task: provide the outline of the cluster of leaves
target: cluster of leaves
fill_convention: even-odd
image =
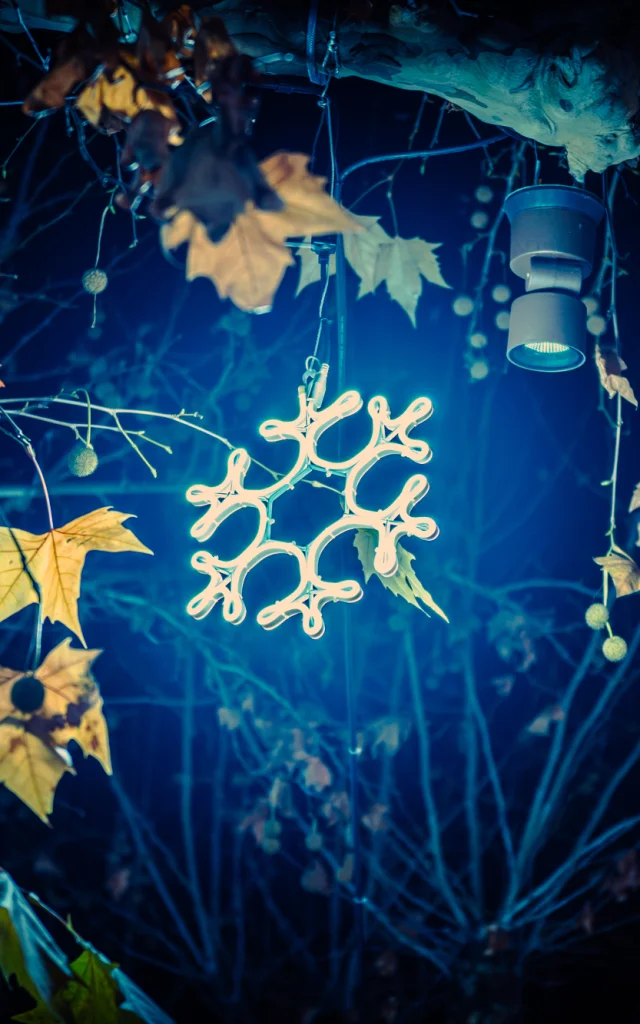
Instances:
[[[12,1018],[24,1024],[133,1024],[137,1021],[146,1024],[171,1024],[169,1018],[115,965],[78,937],[70,925],[66,925],[67,938],[71,937],[77,955],[70,961],[47,930],[34,909],[51,914],[34,896],[25,897],[6,873],[0,870],[0,970],[9,984],[16,984],[34,1000],[35,1007]]]
[[[34,671],[0,667],[0,780],[43,820],[47,822],[59,780],[74,769],[67,747],[73,739],[87,756],[94,756],[109,774],[111,770],[107,729],[102,712],[102,700],[90,669],[100,651],[71,648],[69,638],[57,646]],[[81,576],[86,554],[89,550],[150,552],[123,523],[129,516],[104,507],[41,535],[7,527],[0,529],[0,621],[36,602],[40,618],[62,623],[85,643],[78,616]]]
[[[344,245],[345,257],[360,280],[358,298],[374,293],[381,283],[385,282],[389,297],[403,307],[415,328],[417,304],[422,293],[422,277],[432,284],[445,288],[450,287],[443,278],[435,250],[439,247],[439,243],[429,243],[419,238],[408,239],[389,236],[380,225],[378,217],[351,215],[362,230],[357,233],[345,235]],[[321,280],[321,269],[318,255],[309,247],[302,247],[297,251],[300,258],[300,273],[297,294],[309,285]],[[335,274],[335,255],[330,255],[328,267],[329,275]]]
[[[185,4],[159,22],[146,13],[135,45],[122,45],[108,18],[90,31],[83,25],[62,45],[56,64],[25,100],[24,111],[33,115],[72,104],[78,114],[97,129],[110,134],[126,129],[121,165],[135,174],[118,198],[119,205],[135,211],[145,197],[152,200],[150,210],[164,225],[161,241],[167,250],[188,243],[187,278],[209,277],[222,297],[230,297],[239,308],[256,312],[270,307],[286,267],[294,261],[285,239],[313,234],[359,231],[359,226],[324,190],[324,180],[307,173],[307,158],[300,154],[276,154],[259,166],[246,140],[256,114],[255,72],[248,57],[238,53],[220,18],[201,19]],[[173,97],[184,87],[183,99],[192,111],[191,128],[184,120]]]

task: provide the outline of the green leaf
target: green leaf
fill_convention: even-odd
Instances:
[[[412,565],[415,556],[402,547],[399,542],[396,546],[398,561],[398,568],[395,574],[389,577],[380,576],[374,569],[377,534],[370,530],[356,530],[354,545],[363,568],[366,583],[375,574],[385,588],[425,613],[424,605],[447,622],[448,618],[419,580]]]
[[[71,963],[71,969],[78,980],[70,981],[61,995],[61,1002],[71,1013],[74,1024],[118,1024],[120,1016],[118,1006],[119,988],[112,975],[115,966],[102,958],[98,953],[91,949],[85,949],[79,957]]]
[[[19,985],[26,990],[43,1009],[49,1004],[55,990],[69,973],[66,958],[9,875],[0,870],[0,969],[7,980],[14,974]],[[49,1012],[49,1017],[31,1018],[40,1022],[58,1019]]]

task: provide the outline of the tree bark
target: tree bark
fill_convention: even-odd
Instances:
[[[519,4],[495,0],[405,0],[393,5],[388,0],[320,0],[314,50],[316,68],[322,66],[334,20],[336,32],[335,70],[339,78],[354,76],[409,90],[424,91],[444,98],[489,124],[501,126],[542,144],[565,149],[570,174],[581,181],[588,170],[599,172],[640,155],[640,120],[639,116],[640,56],[631,0],[533,0]],[[222,16],[238,48],[255,58],[263,74],[308,77],[306,53],[309,3],[301,0],[222,0],[213,4],[192,3],[201,13]],[[21,9],[42,8],[46,0],[22,0]],[[457,13],[466,7],[470,16]]]

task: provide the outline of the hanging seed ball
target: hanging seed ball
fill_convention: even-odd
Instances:
[[[590,316],[597,313],[599,306],[597,298],[593,296],[587,296],[582,299],[582,301],[586,308],[588,316]]]
[[[82,281],[83,288],[89,293],[93,295],[99,294],[105,290],[108,284],[108,277],[105,271],[98,268],[94,268],[87,271],[83,274]]]
[[[472,298],[465,295],[461,295],[456,297],[452,305],[453,312],[459,316],[468,316],[472,313],[474,306]]]
[[[615,662],[621,661],[627,654],[627,645],[624,639],[615,635],[607,638],[603,643],[602,652],[604,656],[608,661]]]
[[[588,626],[594,630],[599,630],[603,628],[609,619],[608,609],[603,603],[594,603],[587,608],[585,615],[585,619]]]
[[[71,473],[78,477],[85,477],[91,475],[96,469],[98,465],[98,457],[92,445],[87,445],[83,440],[78,440],[69,452],[67,460],[68,467]]]
[[[493,198],[493,192],[491,188],[487,185],[483,185],[478,187],[475,191],[475,197],[478,202],[485,203],[490,203]]]
[[[496,314],[495,321],[496,327],[501,330],[508,330],[510,322],[510,315],[508,311],[504,310]]]
[[[603,334],[606,330],[607,325],[604,317],[599,314],[594,314],[587,317],[587,328],[588,332],[597,337]]]
[[[322,835],[316,832],[310,832],[305,839],[305,845],[310,851],[315,852],[319,851],[323,845],[323,840]]]
[[[477,210],[471,215],[470,222],[472,226],[477,230],[482,230],[489,224],[489,216],[484,210]]]
[[[480,332],[476,332],[470,336],[469,341],[472,348],[476,349],[480,349],[484,348],[488,344],[488,340],[485,334]]]
[[[470,365],[470,375],[472,379],[477,381],[486,378],[490,371],[488,362],[484,359],[477,359]]]
[[[16,681],[12,687],[10,697],[12,703],[17,710],[25,714],[29,714],[34,712],[41,708],[45,697],[45,690],[41,681],[31,674],[26,674]]]
[[[511,296],[510,288],[504,284],[497,284],[492,291],[492,299],[497,303],[504,303],[508,302]]]
[[[273,855],[277,853],[280,849],[280,841],[276,838],[265,838],[261,845],[263,851],[269,855]]]

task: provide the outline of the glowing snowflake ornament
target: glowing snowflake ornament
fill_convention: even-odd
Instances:
[[[225,520],[241,509],[252,508],[259,514],[255,537],[236,559],[224,560],[203,550],[192,557],[192,567],[211,578],[204,590],[191,600],[186,609],[196,620],[205,617],[222,600],[223,616],[228,623],[240,624],[247,614],[242,589],[249,572],[267,557],[285,554],[297,560],[300,578],[293,592],[260,611],[256,621],[266,629],[274,629],[290,617],[300,614],[304,631],[313,639],[321,637],[325,629],[322,610],[326,602],[353,602],[362,598],[362,586],[356,580],[326,581],[319,574],[319,558],[333,539],[350,530],[366,529],[378,533],[374,567],[381,576],[393,576],[398,566],[396,543],[406,535],[429,541],[438,535],[438,527],[432,518],[411,516],[412,509],[430,488],[426,476],[419,474],[409,477],[399,496],[384,509],[368,510],[358,504],[357,487],[365,475],[381,458],[398,454],[422,465],[433,455],[427,443],[410,437],[410,431],[431,416],[432,402],[423,396],[413,401],[399,417],[392,419],[387,401],[380,395],[371,399],[367,409],[372,422],[371,439],[361,451],[342,462],[322,458],[317,451],[319,438],[338,422],[358,412],[364,404],[358,391],[347,391],[325,409],[300,386],[298,416],[293,420],[266,420],[258,430],[267,441],[295,440],[298,445],[298,457],[289,472],[268,487],[253,489],[244,486],[252,460],[245,449],[235,449],[229,456],[226,478],[217,486],[196,485],[187,490],[187,499],[196,506],[210,506],[190,532],[200,542],[208,541]],[[274,501],[315,470],[344,477],[343,513],[306,547],[272,538]]]

